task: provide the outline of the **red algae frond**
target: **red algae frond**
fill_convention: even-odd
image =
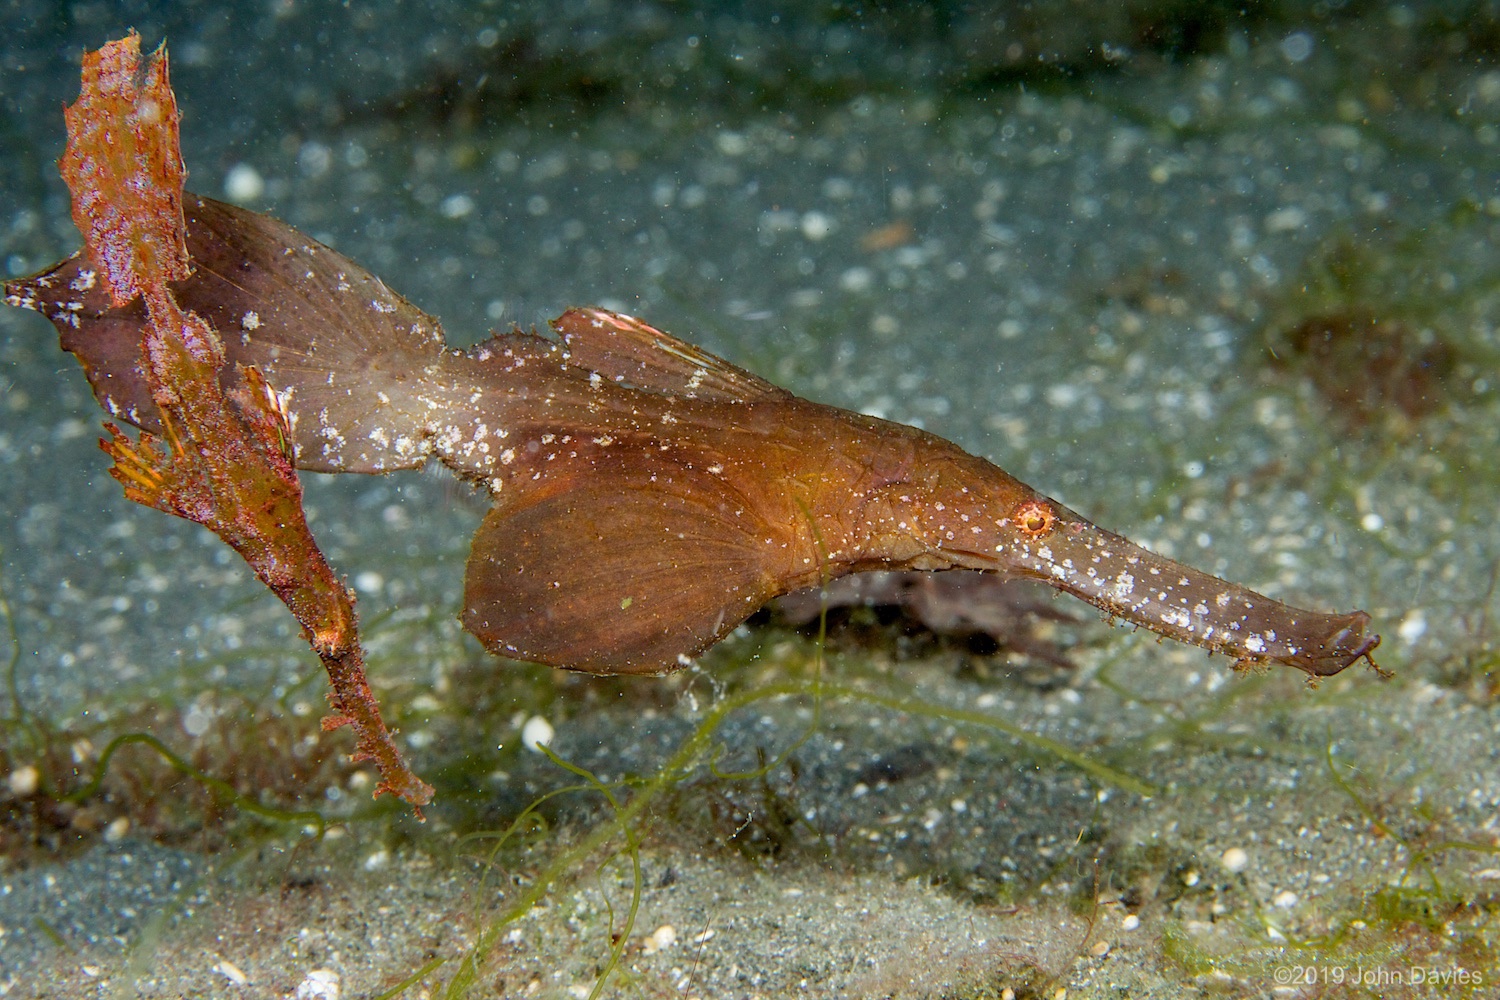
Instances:
[[[185,171],[180,152],[176,101],[169,82],[165,44],[158,48],[143,72],[139,64],[139,36],[134,33],[83,56],[81,97],[64,111],[69,139],[59,167],[73,197],[73,217],[117,307],[164,283],[184,279],[190,272],[185,240],[181,200]]]
[[[138,35],[133,34],[85,57],[82,95],[67,111],[69,142],[61,169],[73,195],[73,215],[85,237],[88,254],[116,307],[143,297],[147,316],[142,330],[141,359],[167,447],[147,432],[135,443],[112,423],[102,447],[115,461],[111,471],[131,500],[193,521],[212,530],[245,559],[255,573],[291,609],[330,675],[334,713],[325,728],[353,725],[357,734],[356,760],[374,760],[383,777],[375,792],[396,794],[418,809],[432,798],[432,789],[408,770],[385,727],[365,678],[352,595],[323,557],[307,526],[291,450],[292,427],[278,395],[256,367],[241,367],[242,388],[228,392],[219,381],[225,358],[220,337],[202,317],[181,307],[168,284],[191,274],[182,204],[183,169],[178,145],[177,114],[163,49],[140,71]]]

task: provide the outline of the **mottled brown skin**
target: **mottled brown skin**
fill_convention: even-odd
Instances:
[[[347,259],[265,216],[187,196],[188,244],[196,272],[174,288],[179,299],[222,332],[231,361],[257,365],[285,396],[300,469],[368,472],[417,467],[433,457],[491,492],[495,503],[475,537],[467,574],[464,625],[497,654],[599,673],[652,673],[673,669],[719,639],[772,597],[854,572],[878,569],[977,569],[1042,580],[1142,627],[1233,656],[1240,666],[1279,661],[1318,677],[1336,673],[1376,648],[1365,612],[1332,615],[1299,610],[1153,554],[1094,525],[987,462],[921,430],[807,401],[629,317],[600,310],[570,310],[553,323],[555,338],[513,330],[465,352],[446,351],[440,326]],[[106,409],[152,430],[155,410],[136,365],[141,317],[130,309],[114,310],[91,289],[86,266],[75,259],[7,288],[7,302],[43,312],[59,327],[64,348],[78,355]]]

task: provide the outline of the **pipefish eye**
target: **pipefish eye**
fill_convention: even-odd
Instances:
[[[1043,537],[1052,531],[1056,522],[1056,515],[1048,504],[1032,499],[1022,504],[1015,510],[1012,519],[1016,526],[1026,535],[1036,538]]]

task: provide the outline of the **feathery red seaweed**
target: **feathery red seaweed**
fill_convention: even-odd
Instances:
[[[97,279],[118,308],[141,296],[147,311],[140,344],[143,372],[159,417],[159,435],[144,431],[136,442],[112,423],[102,447],[115,461],[111,471],[131,500],[202,524],[230,545],[293,613],[330,676],[333,714],[322,721],[326,731],[350,724],[357,736],[356,760],[373,760],[382,774],[375,794],[391,793],[419,809],[432,798],[432,789],[408,769],[385,726],[365,676],[353,596],[322,555],[306,523],[287,402],[254,366],[238,366],[239,385],[227,391],[219,379],[227,358],[218,334],[199,314],[182,309],[168,284],[191,275],[182,204],[184,172],[179,146],[178,119],[164,46],[141,68],[138,35],[132,34],[84,56],[81,97],[67,109],[68,145],[60,166],[73,197],[73,217],[84,237],[91,269],[80,273],[73,288],[84,293]]]

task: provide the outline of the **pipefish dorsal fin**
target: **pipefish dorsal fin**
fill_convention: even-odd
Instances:
[[[695,346],[629,316],[598,308],[570,309],[550,324],[563,339],[568,364],[597,372],[603,378],[635,388],[677,396],[741,403],[757,400],[787,399],[791,393]]]
[[[717,641],[782,589],[770,568],[775,535],[738,493],[711,473],[630,446],[595,447],[548,463],[547,474],[533,487],[502,491],[474,538],[466,575],[464,625],[495,654],[600,674],[666,672]]]

